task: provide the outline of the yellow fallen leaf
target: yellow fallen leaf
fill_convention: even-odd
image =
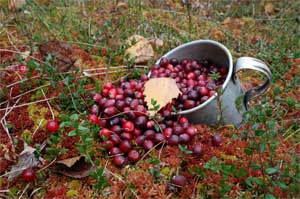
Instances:
[[[125,54],[128,54],[130,58],[135,58],[135,63],[138,64],[147,63],[154,55],[154,51],[150,42],[150,41],[143,37],[139,35],[134,35],[128,39],[126,43],[129,45],[131,45],[125,52]]]
[[[266,14],[272,14],[275,10],[275,8],[273,4],[271,3],[267,3],[264,8]]]
[[[154,78],[147,81],[144,86],[144,93],[146,104],[147,104],[150,115],[153,115],[162,108],[172,101],[172,99],[177,98],[181,93],[179,89],[176,84],[175,80],[171,78]],[[154,99],[159,107],[157,110],[149,110],[154,108],[152,102]]]

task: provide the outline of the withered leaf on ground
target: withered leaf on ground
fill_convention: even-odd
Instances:
[[[8,2],[8,6],[9,10],[15,11],[21,9],[23,5],[27,4],[26,3],[26,0],[9,0]]]
[[[77,178],[83,178],[88,176],[89,175],[89,171],[94,171],[95,169],[92,165],[92,164],[85,161],[85,157],[83,156],[79,156],[75,157],[59,161],[56,162],[53,168],[54,171],[62,174],[66,176]]]
[[[135,58],[135,63],[138,64],[143,64],[148,62],[154,55],[154,51],[152,47],[151,42],[145,38],[139,35],[133,35],[128,39],[126,43],[130,46],[124,53],[129,55],[129,58]]]
[[[31,168],[36,166],[39,164],[39,160],[36,158],[34,153],[36,149],[32,147],[28,146],[24,141],[24,149],[19,155],[18,163],[12,167],[10,175],[8,177],[8,181],[12,181],[14,179],[22,173],[24,169]]]
[[[153,108],[152,100],[155,100],[159,106],[159,110],[155,110],[158,111],[172,101],[172,99],[177,98],[181,93],[177,85],[175,80],[171,78],[154,78],[149,80],[145,83],[145,87],[143,95],[144,93],[146,102],[149,110]],[[149,111],[151,115],[155,114],[155,111]]]

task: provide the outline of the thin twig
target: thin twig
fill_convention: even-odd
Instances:
[[[50,110],[52,116],[52,120],[56,119],[55,118],[55,116],[52,108],[48,100],[46,102]],[[41,89],[43,95],[46,100],[47,98],[45,94],[43,89]]]
[[[34,131],[32,135],[33,138],[35,134],[39,128],[42,123],[42,121],[45,119],[41,119],[37,127]]]
[[[58,158],[56,158],[52,160],[49,164],[42,168],[37,171],[37,173],[39,173],[47,168],[53,164],[57,159]]]
[[[21,194],[18,198],[19,199],[21,199],[24,194],[29,187],[30,183],[27,183],[26,187],[24,189]]]

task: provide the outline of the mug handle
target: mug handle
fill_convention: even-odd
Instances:
[[[243,102],[246,108],[247,111],[248,107],[248,102],[253,99],[261,95],[266,92],[270,85],[272,77],[272,74],[270,70],[266,64],[262,61],[258,59],[250,57],[241,57],[239,58],[238,58],[235,66],[234,75],[236,78],[236,73],[244,69],[249,69],[253,70],[258,71],[264,74],[267,78],[264,83],[256,87],[250,89],[246,91],[244,97]]]

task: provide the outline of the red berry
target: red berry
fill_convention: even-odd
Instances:
[[[181,175],[176,175],[178,176],[173,176],[171,183],[176,186],[180,187],[184,187],[186,185],[187,181],[185,177]]]
[[[170,138],[173,132],[173,129],[171,128],[166,128],[163,132],[164,135],[167,139]]]
[[[144,149],[147,151],[148,151],[154,147],[154,143],[150,140],[145,140],[143,144]]]
[[[134,162],[137,162],[140,158],[140,153],[136,150],[131,150],[128,154],[128,159]]]
[[[146,138],[144,135],[141,135],[137,137],[136,140],[137,145],[142,146]]]
[[[150,129],[148,131],[147,129],[144,133],[145,138],[146,136],[146,139],[153,139],[155,134],[155,131]]]
[[[95,114],[89,114],[87,119],[89,120],[91,124],[95,124],[99,123],[99,119],[97,115]]]
[[[220,146],[222,142],[222,138],[221,135],[217,134],[216,133],[213,137],[212,135],[212,145],[215,146]]]
[[[30,168],[29,169],[25,169],[22,173],[22,176],[25,181],[30,182],[34,181],[36,176],[35,173],[35,171]]]
[[[103,97],[99,94],[97,93],[93,96],[93,100],[98,103],[99,103],[102,98]]]
[[[109,90],[113,88],[113,84],[111,83],[107,83],[103,85],[103,89],[108,89]]]
[[[122,152],[118,147],[114,147],[110,149],[109,154],[111,156],[113,156],[117,155],[122,154]]]
[[[18,66],[18,69],[21,74],[26,74],[29,70],[27,66],[22,64]]]
[[[205,87],[202,86],[202,88],[201,86],[199,92],[201,96],[208,96],[209,94],[209,90]]]
[[[193,151],[193,155],[197,157],[198,157],[202,156],[203,152],[203,148],[201,144],[196,144],[193,146],[193,150],[191,151]]]
[[[197,133],[197,129],[195,127],[191,126],[186,129],[186,133],[191,136],[193,136]]]
[[[123,130],[127,132],[132,132],[134,129],[134,123],[130,121],[126,121],[122,126]]]
[[[164,135],[160,133],[156,133],[153,139],[154,142],[157,143],[161,143],[165,141],[165,136]]]
[[[111,134],[110,139],[113,143],[114,141],[114,144],[120,144],[121,142],[121,140],[119,136],[115,134]]]
[[[53,133],[58,131],[59,127],[59,126],[58,122],[57,122],[53,120],[48,120],[47,125],[46,123],[46,127],[47,131],[52,132],[53,132]]]
[[[119,147],[121,150],[122,151],[125,153],[129,152],[130,151],[132,147],[131,143],[127,140],[123,140],[125,141],[122,141]]]
[[[108,93],[109,98],[115,99],[117,94],[118,94],[117,91],[117,89],[113,88],[109,90]]]
[[[188,119],[186,117],[182,117],[179,119],[179,123],[182,125],[186,123],[188,123]]]
[[[120,155],[118,156],[116,156],[113,158],[113,162],[116,166],[121,167],[123,166],[126,160],[124,156]]]
[[[113,106],[111,106],[106,108],[105,108],[103,112],[104,113],[109,116],[112,116],[118,113],[117,109]]]
[[[99,134],[102,139],[109,139],[111,135],[111,131],[109,129],[105,128],[104,128],[100,130]]]
[[[114,146],[114,142],[110,140],[107,140],[102,143],[102,147],[107,150],[109,150],[113,148]]]

